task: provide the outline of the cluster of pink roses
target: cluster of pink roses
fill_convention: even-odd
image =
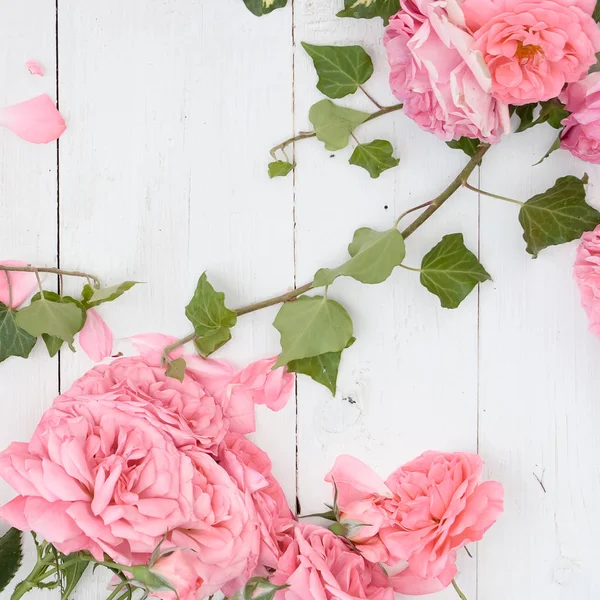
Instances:
[[[395,472],[385,484],[359,462],[343,456],[328,477],[337,484],[339,515],[342,527],[352,523],[347,536],[356,546],[325,528],[299,523],[288,507],[283,491],[273,476],[268,456],[244,436],[254,430],[254,406],[260,403],[277,410],[285,406],[295,379],[284,368],[273,370],[274,358],[255,362],[238,373],[226,362],[186,355],[187,370],[183,382],[166,376],[160,361],[161,349],[173,340],[165,336],[152,335],[133,338],[141,356],[119,358],[110,363],[96,366],[57,398],[43,416],[29,443],[12,443],[0,456],[0,475],[20,494],[0,509],[0,517],[18,529],[34,531],[65,554],[86,550],[99,562],[106,556],[125,567],[147,566],[172,588],[151,591],[164,600],[203,598],[220,590],[229,597],[257,576],[276,590],[276,600],[348,599],[393,600],[393,590],[424,594],[448,585],[456,572],[455,549],[480,538],[502,511],[502,487],[494,482],[478,484],[482,463],[477,455],[428,453]],[[149,562],[158,546],[161,553],[157,561]]]
[[[510,107],[559,98],[571,114],[563,123],[562,146],[584,160],[600,163],[600,112],[598,96],[598,74],[585,75],[596,62],[595,52],[600,51],[600,31],[592,16],[596,0],[404,0],[400,11],[390,19],[385,38],[391,72],[390,81],[393,92],[404,104],[405,112],[423,128],[447,141],[467,137],[493,143],[510,130]]]

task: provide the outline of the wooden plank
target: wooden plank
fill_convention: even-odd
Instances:
[[[481,288],[480,450],[487,463],[487,475],[502,481],[506,489],[506,513],[498,525],[490,531],[479,551],[479,597],[488,600],[501,600],[508,591],[521,597],[554,600],[597,597],[596,565],[598,556],[595,534],[600,528],[596,499],[600,491],[597,462],[600,447],[597,433],[600,416],[597,389],[600,341],[587,331],[587,322],[572,275],[575,244],[543,250],[536,261],[526,254],[518,219],[518,207],[497,200],[481,198],[481,253],[495,284]],[[531,169],[557,134],[548,127],[515,136],[485,158],[481,188],[523,201],[551,186],[559,175],[590,173],[593,184],[587,189],[591,202],[600,207],[598,188],[600,168],[573,159],[565,152],[557,152],[541,165]],[[545,492],[536,477],[542,479]]]
[[[357,341],[343,359],[337,395],[333,399],[327,390],[302,377],[298,387],[300,500],[303,514],[322,510],[324,502],[331,500],[331,489],[322,480],[338,455],[348,453],[359,457],[385,477],[395,468],[426,450],[476,450],[477,297],[474,293],[456,312],[440,308],[438,299],[420,286],[417,275],[398,268],[386,283],[369,287],[346,279],[337,280],[328,293],[347,307],[354,320]],[[347,164],[351,149],[330,153],[316,139],[297,144],[296,205],[298,283],[308,281],[320,266],[334,266],[345,260],[346,248],[356,227],[389,228],[404,210],[433,198],[450,182],[467,160],[463,154],[446,148],[443,143],[419,129],[399,112],[371,123],[357,131],[358,140],[367,142],[379,137],[389,139],[402,160],[399,167],[372,181],[364,170]],[[365,86],[384,105],[396,103],[387,84],[388,70],[381,40],[383,32],[380,20],[369,22],[335,18],[331,4],[295,0],[296,74],[296,122],[300,132],[311,128],[307,116],[310,105],[323,98],[315,87],[316,76],[311,62],[298,43],[302,41],[318,44],[361,44],[375,59],[375,76]],[[407,241],[406,265],[419,266],[422,256],[448,232],[464,232],[467,246],[477,249],[477,202],[462,192]],[[461,585],[470,598],[475,598],[475,561],[460,553]],[[336,102],[370,112],[374,107],[360,93]],[[436,597],[454,598],[451,588]]]

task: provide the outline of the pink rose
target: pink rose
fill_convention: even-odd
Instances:
[[[574,268],[574,276],[580,290],[582,305],[586,312],[590,321],[590,330],[600,337],[600,225],[592,232],[587,232],[583,234],[580,244],[577,249],[577,253]]]
[[[481,139],[493,143],[499,141],[500,136],[510,130],[508,105],[501,102],[491,96],[492,81],[482,55],[474,47],[474,40],[466,28],[461,8],[457,0],[407,0],[402,3],[402,10],[391,18],[384,39],[391,71],[390,84],[396,97],[404,102],[404,110],[419,126],[446,141],[458,139],[462,136]]]
[[[196,600],[198,592],[201,589],[203,582],[196,572],[196,564],[197,558],[196,553],[189,550],[184,550],[178,549],[166,554],[162,557],[151,567],[150,571],[169,583],[177,592],[152,590],[152,596],[164,600]]]
[[[571,113],[562,123],[565,127],[561,136],[561,148],[568,150],[575,156],[585,161],[593,163],[600,164],[600,72],[596,72],[589,75],[581,81],[569,84],[560,96],[560,100],[564,103],[567,110]]]
[[[224,592],[229,595],[241,588],[251,576],[267,576],[267,569],[275,569],[282,554],[292,541],[292,531],[297,522],[287,504],[284,493],[271,471],[272,466],[268,455],[246,438],[236,434],[228,434],[219,454],[219,463],[248,497],[248,501],[254,505],[260,536],[260,547],[256,555],[256,562],[245,575],[246,579],[237,582]]]
[[[335,535],[328,530],[311,524],[298,524],[294,531],[294,540],[280,559],[276,570],[271,579],[271,583],[278,586],[288,585],[289,587],[276,593],[275,600],[393,600],[394,596],[388,578],[380,566],[367,561],[341,538]]]
[[[591,15],[593,3],[589,1],[582,2],[575,0],[465,0],[462,6],[468,27],[474,32],[476,48],[482,52],[492,77],[494,96],[505,103],[519,105],[551,99],[559,95],[564,85],[579,80],[596,61],[594,54],[600,50],[600,30]]]
[[[4,271],[0,271],[0,302],[10,308],[16,309],[30,296],[37,287],[37,280],[34,273],[16,271],[10,272]],[[27,266],[27,264],[21,261],[7,260],[3,260],[0,264],[9,267],[18,267]],[[10,293],[8,283],[10,277],[11,289]],[[10,302],[12,293],[12,304]]]
[[[111,330],[95,309],[87,309],[86,321],[83,328],[80,332],[78,338],[79,343],[90,359],[95,362],[99,362],[111,355],[113,344],[113,335]]]
[[[335,483],[338,489],[338,504],[342,521],[349,529],[348,537],[369,560],[383,562],[393,567],[400,561],[407,561],[408,567],[392,579],[396,592],[412,594],[429,593],[448,586],[456,573],[455,554],[457,549],[469,543],[480,540],[485,532],[496,520],[503,510],[503,490],[500,483],[492,481],[479,483],[483,463],[478,455],[463,453],[446,454],[429,451],[395,471],[384,483],[366,465],[349,456],[340,456],[326,479]]]

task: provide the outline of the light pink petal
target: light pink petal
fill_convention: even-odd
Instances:
[[[177,338],[163,334],[153,333],[151,334],[142,334],[130,337],[129,339],[141,356],[151,365],[159,366],[161,362],[161,358],[165,347],[176,342]],[[180,358],[183,354],[183,348],[180,347],[169,354],[171,359]]]
[[[44,75],[44,71],[41,65],[37,61],[32,59],[27,61],[26,64],[27,69],[28,69],[31,74],[36,75],[42,76]]]
[[[8,278],[10,278],[12,293],[12,304],[11,308],[17,308],[30,296],[37,286],[37,281],[34,273],[22,272],[6,272],[2,271],[0,274],[0,301],[8,307],[10,303],[10,296],[8,286]],[[12,260],[0,261],[3,266],[27,266],[27,263]]]
[[[34,143],[49,143],[59,138],[66,128],[65,121],[56,108],[54,103],[48,95],[45,94],[0,110],[0,125],[4,126],[26,141]]]
[[[445,571],[437,577],[426,579],[420,577],[410,569],[410,567],[395,575],[390,578],[391,583],[393,590],[401,594],[412,595],[425,595],[441,591],[449,585],[457,572],[456,565],[452,563],[447,566]]]
[[[100,316],[94,308],[87,311],[87,318],[83,328],[79,334],[79,343],[91,360],[98,362],[111,355],[113,346],[113,336],[112,332],[105,322]]]

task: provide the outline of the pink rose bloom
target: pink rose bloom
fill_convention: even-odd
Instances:
[[[458,139],[462,136],[481,139],[492,144],[499,141],[500,136],[510,131],[509,106],[491,96],[492,82],[489,71],[480,52],[475,49],[473,36],[467,31],[460,5],[457,0],[405,0],[402,4],[402,10],[391,18],[384,39],[391,71],[390,84],[394,95],[404,103],[404,110],[419,126],[446,141]]]
[[[197,558],[196,553],[189,550],[184,550],[178,549],[166,554],[162,557],[151,567],[150,571],[169,583],[177,592],[152,590],[152,596],[164,600],[196,600],[199,588],[201,589],[203,582],[196,572],[196,566]]]
[[[591,163],[600,164],[600,72],[595,72],[580,81],[569,84],[560,96],[560,100],[564,103],[567,110],[571,113],[562,123],[565,127],[561,136],[561,148],[566,149],[578,158]]]
[[[580,290],[582,305],[586,312],[590,321],[590,330],[600,337],[600,225],[592,232],[587,232],[583,234],[580,244],[577,249],[577,253],[574,268],[574,276]]]
[[[0,271],[0,302],[10,308],[16,309],[30,296],[37,287],[37,280],[34,273],[15,271],[10,272],[6,271]],[[0,264],[9,267],[18,267],[27,266],[27,264],[21,261],[9,260],[3,260]],[[11,294],[8,287],[9,277],[11,286]],[[10,300],[12,292],[12,305]]]
[[[393,600],[394,596],[388,578],[380,566],[367,561],[341,538],[324,528],[309,524],[298,524],[294,531],[294,540],[280,559],[277,569],[270,579],[271,583],[278,586],[289,585],[286,589],[276,592],[274,600]]]
[[[383,562],[393,567],[400,561],[408,562],[408,567],[391,579],[397,592],[410,594],[423,594],[447,587],[456,574],[455,555],[458,548],[479,540],[503,511],[503,490],[500,483],[492,481],[479,483],[483,464],[479,456],[466,453],[441,453],[429,451],[395,471],[384,483],[366,465],[349,456],[339,457],[326,479],[335,483],[338,489],[338,504],[341,515],[341,522],[349,527],[348,537],[369,560]]]
[[[462,6],[468,27],[474,32],[477,50],[482,52],[492,77],[494,96],[503,102],[518,105],[551,99],[559,95],[564,85],[581,79],[596,61],[594,54],[600,50],[600,30],[591,15],[594,5],[592,1],[564,0],[465,0]]]
[[[268,576],[268,569],[275,569],[282,554],[292,541],[292,531],[297,522],[289,508],[283,491],[273,475],[271,462],[267,454],[246,438],[237,434],[229,434],[221,448],[219,456],[219,463],[236,483],[239,489],[243,491],[254,506],[260,534],[260,546],[257,551],[255,564],[249,565],[249,570],[245,575],[245,579],[231,584],[231,588],[223,591],[229,596],[245,585],[248,579],[253,576]]]

